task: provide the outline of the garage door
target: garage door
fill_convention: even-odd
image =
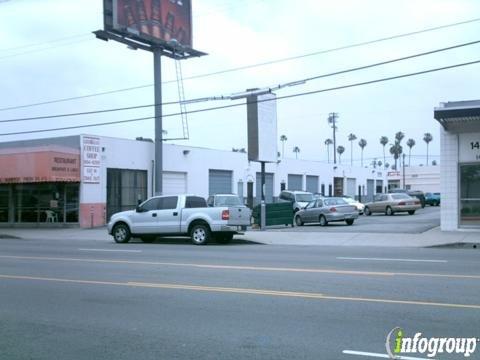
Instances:
[[[366,195],[367,201],[373,201],[374,193],[374,180],[372,179],[373,180],[368,179],[367,182],[367,193]]]
[[[209,170],[209,195],[220,194],[228,194],[232,193],[233,175],[233,171],[225,170]]]
[[[354,198],[355,197],[356,187],[356,179],[354,178],[347,178],[347,184],[346,195],[348,195]]]
[[[297,190],[303,190],[303,182],[302,175],[288,174],[288,185],[287,189],[292,191]]]
[[[313,176],[307,175],[306,178],[306,191],[314,193],[318,193],[318,189],[319,177],[317,176]]]
[[[183,194],[187,193],[187,173],[181,172],[163,172],[163,195],[179,194]]]
[[[274,187],[274,177],[273,173],[265,173],[265,202],[268,203],[272,203],[273,201]],[[261,202],[261,173],[257,171],[256,176],[256,199],[255,203],[257,204]]]

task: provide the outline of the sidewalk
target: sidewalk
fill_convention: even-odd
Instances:
[[[319,231],[313,232],[278,231],[248,231],[243,235],[237,235],[235,239],[251,241],[263,244],[274,245],[293,245],[308,246],[312,245],[325,246],[363,246],[386,247],[420,247],[441,246],[459,244],[477,244],[480,249],[480,232],[442,232],[439,227],[418,234],[380,233],[357,233],[323,232]],[[15,238],[31,240],[39,239],[60,240],[76,240],[113,241],[112,237],[107,234],[106,226],[92,229],[70,228],[45,229],[31,228],[27,229],[13,228],[0,228],[0,239],[5,238]]]

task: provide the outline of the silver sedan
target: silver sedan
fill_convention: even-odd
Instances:
[[[375,195],[374,201],[365,204],[364,214],[368,216],[374,213],[383,213],[387,215],[393,215],[398,212],[408,212],[409,215],[414,215],[415,211],[421,208],[421,202],[416,198],[410,197],[409,195],[401,193],[394,193],[390,194],[379,194]]]
[[[326,226],[330,222],[345,221],[347,225],[352,225],[359,215],[356,206],[350,205],[342,198],[337,198],[328,198],[318,199],[311,202],[303,209],[297,212],[294,219],[297,226],[301,226],[306,223],[318,223],[322,226]]]

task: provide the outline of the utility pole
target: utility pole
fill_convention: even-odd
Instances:
[[[336,164],[336,120],[338,117],[338,113],[333,112],[329,114],[328,120],[329,124],[331,124],[333,131],[333,138],[334,156],[334,164]]]
[[[162,77],[161,68],[161,49],[156,49],[153,51],[154,59],[154,88],[155,110],[155,177],[154,196],[163,195],[163,147],[162,104],[162,85],[161,81]]]
[[[401,154],[403,155],[403,189],[406,189],[405,180],[405,155],[406,157],[405,153]]]

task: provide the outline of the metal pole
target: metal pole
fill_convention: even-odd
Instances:
[[[261,221],[260,226],[261,230],[265,230],[266,224],[266,215],[265,194],[265,162],[261,162],[261,198],[260,213]]]
[[[403,189],[406,189],[405,178],[405,154],[403,154]]]
[[[155,187],[155,195],[161,195],[163,191],[163,153],[162,149],[163,143],[162,114],[162,90],[161,59],[161,50],[157,49],[153,51],[154,57],[154,89],[155,111]]]

